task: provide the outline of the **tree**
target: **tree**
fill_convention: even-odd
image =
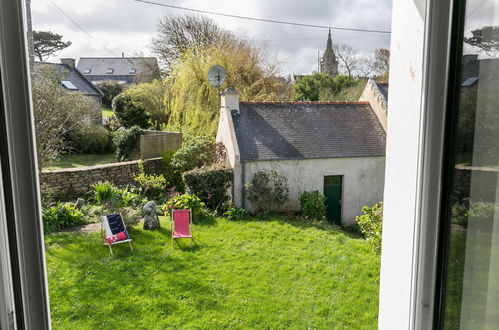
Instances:
[[[217,25],[215,21],[207,17],[190,15],[186,16],[180,16],[168,15],[159,20],[159,34],[157,38],[153,40],[153,50],[164,63],[166,67],[167,71],[171,71],[180,57],[188,51],[195,49],[204,49],[211,45],[217,44],[224,40],[236,39],[229,31],[224,30]]]
[[[375,50],[374,59],[374,68],[376,72],[380,75],[383,75],[389,71],[390,50],[386,49],[377,49]]]
[[[471,31],[472,35],[470,38],[464,37],[464,42],[469,44],[469,45],[477,47],[485,51],[489,55],[495,52],[499,51],[499,26],[485,26],[481,28]]]
[[[293,91],[295,100],[304,101],[333,101],[337,100],[337,96],[341,94],[345,89],[357,84],[357,81],[348,76],[341,76],[341,75],[331,78],[325,74],[315,73],[315,74],[304,77],[294,85],[294,89]]]
[[[62,39],[62,35],[57,34],[50,31],[33,31],[33,40],[34,52],[40,61],[44,61],[53,54],[57,52],[70,46],[73,43],[70,41],[64,42],[60,39]]]
[[[128,91],[124,91],[113,99],[112,106],[114,112],[121,126],[126,128],[130,128],[133,126],[137,126],[141,128],[150,128],[150,117],[142,106],[134,101],[132,97],[128,93]]]
[[[112,100],[125,89],[125,85],[113,80],[102,80],[104,81],[99,81],[95,83],[96,87],[98,87],[102,92],[104,94],[102,98],[102,103],[107,107],[112,107]]]
[[[351,46],[347,44],[338,44],[334,46],[334,50],[336,55],[339,60],[340,68],[343,74],[354,77],[356,70],[358,69],[360,58],[356,49]]]
[[[35,68],[32,83],[32,95],[35,124],[36,142],[38,155],[39,169],[41,170],[46,162],[56,158],[62,153],[69,151],[70,146],[66,138],[67,133],[78,128],[82,125],[91,120],[100,110],[96,104],[90,101],[80,94],[76,93],[70,93],[64,90],[59,81],[68,73],[65,72],[58,74],[52,66],[48,65],[43,65]]]

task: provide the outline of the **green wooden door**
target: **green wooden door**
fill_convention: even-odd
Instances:
[[[326,216],[329,221],[339,225],[341,225],[341,221],[342,187],[342,176],[324,176],[324,194],[326,198],[325,205],[326,203]]]

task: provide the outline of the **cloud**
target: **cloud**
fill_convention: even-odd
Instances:
[[[131,0],[87,0],[83,2],[52,0],[93,37],[87,36],[47,0],[32,1],[32,11],[34,30],[50,30],[63,35],[65,40],[71,40],[74,44],[60,53],[60,57],[101,56],[110,56],[103,46],[119,56],[123,51],[128,55],[139,53],[150,54],[151,39],[156,36],[157,20],[167,14],[188,14],[189,12],[159,7],[136,2]],[[246,16],[313,24],[385,30],[389,30],[391,21],[391,0],[339,0],[335,1],[315,0],[256,0],[252,1],[214,0],[209,1],[191,0],[154,0],[174,5]],[[217,21],[221,26],[238,34],[268,45],[268,55],[275,58],[282,64],[282,74],[311,72],[317,68],[317,51],[323,51],[326,45],[327,29],[308,28],[251,21],[208,15]],[[377,48],[388,48],[390,44],[390,35],[362,33],[333,30],[333,43],[349,43],[361,53],[371,53]]]

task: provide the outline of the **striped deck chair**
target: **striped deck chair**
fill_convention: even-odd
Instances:
[[[113,254],[111,246],[115,244],[124,243],[128,242],[133,253],[133,249],[131,243],[132,239],[130,237],[125,224],[123,218],[121,214],[111,214],[113,215],[102,216],[101,223],[101,235],[103,235],[104,245],[108,246],[111,254]]]
[[[171,210],[171,217],[172,217],[171,221],[172,229],[171,227],[172,239],[172,249],[174,246],[174,239],[183,238],[191,238],[191,246],[193,241],[191,230],[192,220],[191,211],[189,208],[184,210]]]

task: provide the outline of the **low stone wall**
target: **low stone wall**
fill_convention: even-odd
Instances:
[[[86,167],[56,170],[46,170],[42,171],[40,179],[42,184],[53,189],[55,194],[61,198],[84,194],[90,190],[90,186],[100,181],[108,181],[116,185],[131,184],[135,183],[133,179],[139,172],[137,160],[133,161],[115,163]],[[153,158],[151,159],[143,160],[144,169],[147,174],[162,174],[162,158]]]

